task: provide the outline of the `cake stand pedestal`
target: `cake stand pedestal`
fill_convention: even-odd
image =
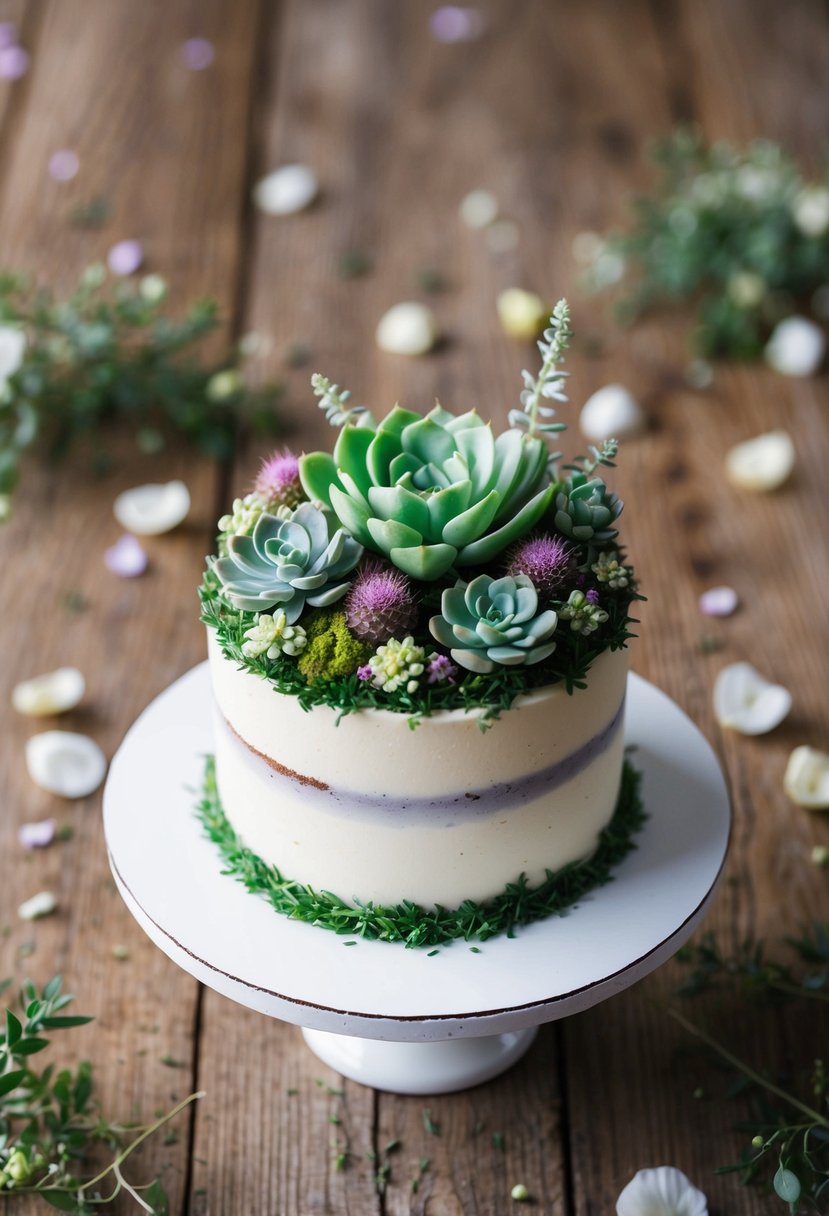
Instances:
[[[567,916],[549,918],[479,945],[478,954],[462,941],[441,948],[437,954],[396,944],[349,939],[281,916],[221,871],[221,859],[193,813],[212,740],[210,680],[205,662],[168,687],[135,722],[112,762],[104,796],[104,825],[111,867],[120,893],[142,928],[171,959],[206,985],[246,1006],[303,1027],[307,1045],[341,1074],[376,1088],[411,1094],[449,1093],[487,1080],[509,1067],[528,1049],[539,1025],[588,1008],[633,984],[675,953],[701,920],[721,873],[730,829],[729,799],[715,755],[699,731],[668,697],[635,675],[629,678],[625,733],[641,772],[648,818],[633,853],[616,869],[614,881],[586,896]]]

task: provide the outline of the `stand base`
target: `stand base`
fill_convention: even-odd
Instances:
[[[367,1086],[399,1094],[429,1096],[462,1090],[485,1082],[505,1071],[524,1055],[536,1038],[537,1026],[527,1029],[488,1036],[423,1043],[408,1043],[373,1040],[305,1028],[302,1032],[307,1046],[325,1063],[339,1073]]]

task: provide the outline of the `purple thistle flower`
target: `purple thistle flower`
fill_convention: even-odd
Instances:
[[[523,573],[530,578],[538,593],[540,602],[547,603],[556,598],[559,590],[572,571],[572,549],[562,537],[548,534],[536,534],[518,543],[510,552],[506,575],[513,577]]]
[[[430,660],[426,669],[428,685],[433,685],[439,683],[446,683],[453,684],[457,681],[458,667],[444,654],[434,654]]]
[[[374,646],[385,643],[391,638],[403,638],[412,631],[417,618],[417,608],[411,583],[403,572],[377,562],[368,562],[360,569],[354,579],[344,605],[348,629],[360,640]]]
[[[373,672],[371,667],[368,663],[357,668],[357,673],[356,673],[359,680],[364,681],[370,681],[373,677]]]
[[[277,450],[264,459],[254,485],[254,491],[268,499],[269,504],[296,507],[305,497],[300,483],[298,459],[289,449],[281,451]]]
[[[586,594],[586,599],[590,604],[595,605],[599,603],[599,592],[595,589],[589,589]]]

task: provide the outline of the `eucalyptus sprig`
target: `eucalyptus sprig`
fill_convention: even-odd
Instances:
[[[320,399],[318,404],[325,414],[327,420],[331,426],[341,427],[346,424],[356,424],[360,415],[367,412],[364,406],[351,406],[347,404],[351,396],[350,390],[340,390],[339,386],[320,373],[314,373],[311,377],[311,384],[314,394]]]
[[[668,1011],[677,1022],[735,1072],[740,1082],[738,1090],[752,1098],[752,1117],[740,1127],[749,1134],[750,1141],[738,1162],[719,1168],[718,1173],[739,1173],[746,1184],[769,1176],[775,1192],[793,1214],[802,1211],[829,1212],[829,1072],[826,1061],[827,1024],[818,1017],[814,1041],[805,1046],[803,1066],[797,1071],[803,1080],[802,1088],[778,1082],[778,1074],[792,1074],[790,1062],[781,1060],[777,1068],[766,1062],[757,1065],[741,1058],[705,1028],[692,1021],[677,1008]],[[711,990],[728,991],[755,1004],[803,1002],[819,1010],[820,1005],[829,1002],[829,926],[818,923],[788,943],[810,968],[799,972],[791,963],[769,957],[764,942],[746,940],[731,955],[722,952],[712,934],[705,935],[699,943],[680,952],[680,959],[694,968],[681,992],[694,995]]]
[[[632,226],[585,244],[592,254],[586,282],[592,290],[617,289],[619,318],[629,322],[650,308],[685,301],[696,308],[695,346],[703,356],[758,357],[773,324],[797,310],[811,307],[825,316],[829,265],[829,173],[815,181],[805,181],[795,163],[775,143],[759,139],[743,150],[721,141],[708,145],[698,131],[681,128],[652,149],[659,175],[652,193],[635,199]]]
[[[0,519],[8,515],[23,452],[33,447],[56,459],[83,437],[92,445],[96,469],[110,463],[102,424],[119,419],[133,429],[140,448],[157,452],[171,433],[181,436],[212,457],[225,460],[232,454],[235,432],[240,421],[258,431],[275,431],[278,422],[274,408],[280,391],[275,385],[248,390],[238,369],[239,351],[231,351],[221,360],[197,358],[196,349],[219,325],[218,305],[211,299],[196,300],[181,318],[166,312],[167,283],[157,275],[111,282],[101,264],[85,269],[73,294],[62,300],[22,275],[0,274]]]
[[[156,1216],[167,1216],[167,1198],[159,1179],[139,1188],[125,1179],[122,1168],[127,1159],[139,1146],[202,1094],[192,1094],[149,1125],[111,1123],[101,1116],[95,1100],[91,1063],[82,1062],[74,1068],[58,1068],[52,1063],[40,1073],[32,1067],[31,1058],[51,1045],[44,1032],[67,1029],[89,1023],[93,1018],[62,1014],[74,997],[63,993],[61,977],[54,977],[39,993],[30,981],[23,984],[19,1001],[21,1017],[8,1007],[5,1011],[5,1029],[0,1035],[0,1197],[9,1198],[34,1193],[56,1209],[80,1216],[88,1216],[124,1191],[132,1197],[140,1209]],[[84,1162],[104,1149],[111,1153],[111,1162],[92,1175],[82,1176]],[[0,994],[10,988],[12,980],[0,981]],[[109,1185],[108,1193],[101,1192],[101,1184]]]

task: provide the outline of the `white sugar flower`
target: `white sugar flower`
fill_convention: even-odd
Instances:
[[[245,657],[254,658],[266,653],[269,659],[273,659],[283,653],[293,657],[297,655],[305,648],[307,641],[305,629],[301,626],[288,624],[285,611],[280,609],[273,615],[265,613],[257,615],[255,622],[244,634],[246,640],[241,648]]]
[[[714,689],[714,710],[720,725],[731,728],[748,735],[766,734],[780,724],[790,711],[792,698],[788,690],[782,686],[773,684],[760,675],[752,665],[746,662],[738,662],[725,667],[717,676]]]
[[[617,1201],[617,1216],[707,1216],[708,1210],[706,1196],[693,1186],[685,1174],[672,1166],[661,1166],[656,1168],[640,1170],[621,1192]]]

